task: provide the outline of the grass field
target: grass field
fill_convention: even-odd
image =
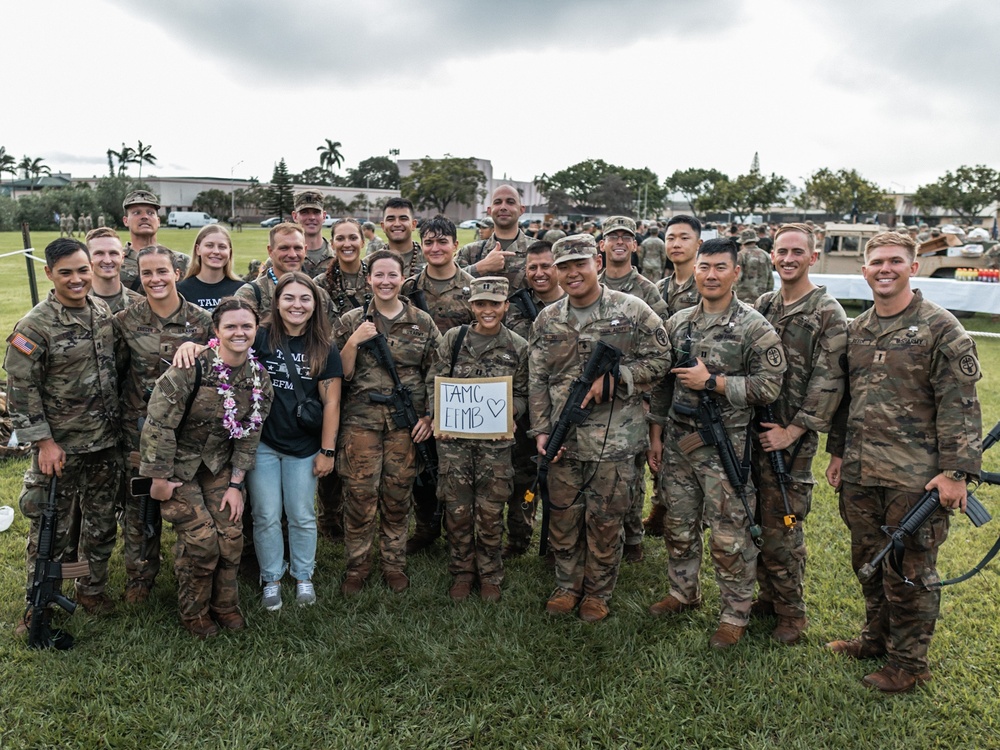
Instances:
[[[377,582],[348,602],[336,591],[344,569],[343,548],[321,541],[316,576],[318,605],[264,612],[256,585],[240,584],[249,630],[198,643],[178,625],[170,546],[164,542],[164,571],[148,605],[122,606],[109,618],[56,615],[78,640],[71,653],[31,652],[11,632],[21,614],[25,520],[19,516],[0,544],[0,748],[187,747],[478,748],[1000,748],[1000,583],[997,563],[970,582],[946,590],[930,660],[935,680],[909,696],[887,697],[865,690],[859,678],[879,665],[836,658],[821,647],[826,640],[856,635],[864,617],[858,585],[850,571],[848,538],[826,483],[818,486],[807,528],[810,557],[807,591],[811,623],[806,644],[783,648],[768,640],[771,624],[754,623],[743,643],[726,653],[714,653],[706,644],[717,623],[718,593],[708,565],[704,569],[705,606],[674,620],[652,619],[645,608],[666,593],[666,557],[661,540],[646,540],[644,562],[623,567],[609,620],[595,626],[545,615],[543,605],[552,588],[551,573],[535,555],[510,563],[502,603],[489,606],[476,598],[454,605],[449,599],[444,544],[410,560],[411,589],[398,597]],[[956,519],[939,563],[944,577],[963,572],[977,561],[1000,531],[1000,519],[977,531],[962,517]],[[7,332],[28,306],[23,259],[0,259],[0,326]],[[987,429],[1000,418],[1000,342],[979,341],[984,377],[980,387]],[[25,461],[0,462],[0,504],[15,505]],[[249,229],[235,239],[241,266],[264,249],[265,232]],[[161,242],[188,251],[194,231],[162,231]],[[120,597],[125,575],[119,549],[112,559],[112,593]],[[985,487],[978,494],[993,514],[1000,517],[1000,490]],[[0,252],[20,246],[20,236],[0,234]],[[977,316],[968,328],[997,331],[1000,326]],[[985,462],[991,470],[1000,469],[999,451]],[[821,457],[814,471],[820,477],[827,461]],[[33,243],[40,249],[50,237],[41,234]]]

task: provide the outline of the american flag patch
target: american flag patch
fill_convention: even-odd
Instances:
[[[10,345],[27,356],[31,356],[37,349],[38,345],[17,331],[9,340]]]

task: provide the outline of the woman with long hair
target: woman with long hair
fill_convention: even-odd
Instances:
[[[228,230],[220,224],[212,224],[204,227],[197,233],[192,251],[192,260],[186,276],[178,285],[178,289],[185,298],[207,310],[211,313],[222,298],[233,295],[245,282],[237,276],[233,270],[233,252],[231,236]]]
[[[331,344],[330,322],[319,304],[318,286],[302,272],[284,273],[277,283],[270,319],[258,329],[253,349],[271,376],[275,394],[270,413],[264,424],[255,467],[248,477],[254,525],[254,544],[263,583],[262,606],[273,611],[282,607],[281,580],[286,568],[296,580],[296,600],[299,605],[312,605],[316,600],[312,577],[315,565],[317,529],[314,501],[317,479],[333,471],[339,426],[342,371],[339,350]],[[321,425],[303,424],[298,412],[300,403],[307,400],[322,403]],[[281,522],[283,511],[287,519],[290,566],[285,560]]]
[[[363,259],[365,240],[359,222],[353,218],[342,218],[334,223],[331,232],[331,246],[335,254],[335,260],[328,265],[325,272],[313,278],[330,296],[334,303],[335,313],[339,316],[354,308],[361,307],[371,299],[372,292],[367,280],[368,272],[368,265]]]
[[[384,400],[393,393],[394,381],[370,348],[376,335],[385,338],[401,383],[409,390],[416,415],[424,415],[427,399],[425,376],[433,361],[441,336],[432,318],[400,296],[403,280],[402,260],[390,250],[374,252],[368,259],[368,280],[373,292],[372,303],[345,313],[336,324],[334,338],[340,349],[347,388],[342,409],[337,469],[343,481],[347,574],[340,590],[347,596],[359,593],[371,572],[370,552],[375,533],[376,512],[381,513],[380,552],[383,577],[390,589],[399,594],[410,585],[405,572],[407,531],[413,484],[418,471],[416,444],[431,438],[431,417],[421,416],[413,430],[395,424],[391,407]]]
[[[170,367],[154,386],[140,441],[140,476],[151,478],[150,497],[160,502],[161,516],[173,524],[176,532],[175,565],[181,622],[193,636],[204,639],[217,633],[219,627],[236,630],[246,627],[239,606],[237,575],[243,543],[242,526],[244,477],[253,466],[263,423],[270,410],[273,394],[270,378],[251,350],[259,323],[255,308],[241,299],[226,298],[214,309],[212,320],[216,334],[191,368]]]

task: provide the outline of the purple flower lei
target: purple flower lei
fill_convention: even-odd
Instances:
[[[263,399],[260,374],[264,370],[251,347],[248,352],[248,358],[252,365],[253,375],[251,397],[252,407],[250,415],[246,423],[240,422],[236,415],[236,403],[229,380],[232,370],[219,356],[218,348],[219,342],[217,338],[213,338],[207,343],[215,355],[216,361],[211,368],[218,378],[217,392],[223,396],[224,415],[222,421],[223,426],[229,430],[230,439],[240,439],[255,431],[259,430],[263,421],[261,414],[261,403]]]

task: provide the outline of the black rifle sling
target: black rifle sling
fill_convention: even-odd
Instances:
[[[460,351],[462,345],[469,330],[470,326],[467,324],[463,324],[460,329],[452,348],[449,373],[449,377],[454,377],[454,371]]]
[[[285,360],[287,373],[292,382],[296,397],[297,403],[300,407],[307,399],[307,398],[296,363],[289,348],[282,346],[280,350]]]

